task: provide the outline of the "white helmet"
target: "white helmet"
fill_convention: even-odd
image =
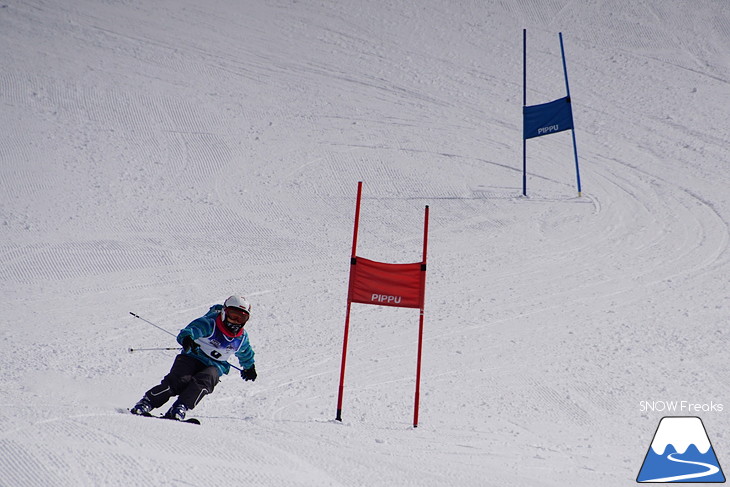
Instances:
[[[251,307],[245,297],[233,295],[225,300],[221,314],[222,323],[229,331],[235,335],[239,334],[244,326],[248,321]],[[227,316],[227,310],[232,308],[234,308],[243,312],[243,315],[239,318],[233,318],[233,320]]]
[[[246,313],[250,315],[251,306],[245,297],[241,296],[233,295],[226,299],[223,305],[225,312],[225,308],[231,307],[240,309]]]

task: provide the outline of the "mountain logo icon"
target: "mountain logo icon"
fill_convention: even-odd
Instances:
[[[636,480],[640,483],[666,483],[675,482],[698,483],[722,483],[726,480],[708,436],[703,423],[699,417],[664,417],[660,421],[639,473]]]

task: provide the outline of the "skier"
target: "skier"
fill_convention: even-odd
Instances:
[[[196,407],[204,396],[211,393],[222,375],[229,373],[230,365],[227,360],[233,353],[237,357],[241,367],[241,376],[244,381],[255,381],[257,377],[254,361],[254,352],[250,345],[247,331],[243,327],[249,319],[251,306],[244,297],[233,295],[226,299],[223,305],[213,305],[205,315],[193,321],[179,332],[177,339],[184,349],[176,358],[168,374],[162,379],[160,384],[150,389],[130,411],[137,415],[149,415],[151,410],[162,406],[173,396],[179,396],[163,417],[181,421],[185,419],[186,412]]]

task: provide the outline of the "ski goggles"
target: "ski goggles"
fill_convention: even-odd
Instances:
[[[231,307],[226,307],[225,310],[225,316],[227,321],[231,323],[236,324],[244,325],[248,320],[250,316],[247,312],[239,308]]]

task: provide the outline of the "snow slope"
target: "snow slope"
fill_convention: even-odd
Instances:
[[[273,1],[7,0],[0,5],[0,288],[3,304],[0,404],[0,486],[190,485],[419,485],[612,486],[633,484],[659,419],[667,412],[641,410],[641,400],[725,404],[724,411],[677,411],[702,417],[721,464],[730,464],[728,362],[729,186],[730,10],[724,0],[509,1],[277,0]],[[126,352],[131,347],[174,347],[173,338],[128,314],[133,311],[173,333],[233,292],[247,294],[255,309],[249,328],[260,379],[248,384],[231,374],[194,411],[202,427],[150,420],[120,413],[167,372],[175,352]],[[391,263],[420,260],[423,207],[430,204],[431,216],[420,425],[412,427],[418,311],[354,305],[342,423],[334,422],[356,185],[365,181],[358,255]],[[576,192],[570,135],[566,132],[528,142],[528,199],[521,192],[522,28],[528,28],[528,104],[537,104],[565,96],[557,32],[564,34],[581,165],[583,196]]]

